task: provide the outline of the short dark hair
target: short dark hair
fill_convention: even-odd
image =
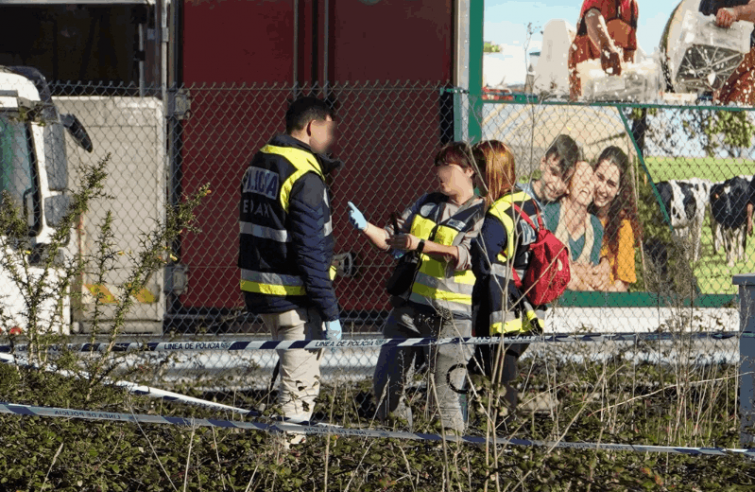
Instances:
[[[295,131],[303,130],[309,122],[314,120],[323,121],[329,117],[334,120],[334,109],[326,102],[313,96],[304,96],[297,99],[290,104],[285,116],[286,124],[286,132],[290,134]]]
[[[562,134],[557,136],[548,149],[545,156],[546,160],[550,159],[554,157],[558,159],[558,165],[562,173],[565,175],[574,169],[577,162],[581,160],[581,153],[579,148],[575,141],[568,135]]]
[[[436,167],[452,164],[456,164],[464,168],[469,168],[474,171],[475,169],[473,161],[474,158],[472,149],[467,143],[461,142],[452,142],[443,146],[438,152],[435,157],[434,163]]]

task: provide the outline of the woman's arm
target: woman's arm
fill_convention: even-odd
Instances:
[[[612,292],[626,292],[629,285],[637,281],[636,275],[635,258],[636,254],[635,247],[635,238],[633,229],[629,220],[624,219],[622,222],[618,232],[618,249],[614,265],[614,280],[609,287]]]
[[[357,230],[365,234],[372,245],[382,251],[389,251],[391,248],[389,241],[392,235],[392,225],[390,232],[388,227],[381,228],[367,221],[362,214],[353,203],[349,202],[348,204],[350,208],[349,215],[349,219]],[[420,199],[402,213],[397,219],[397,224],[399,228],[399,232],[407,232],[411,223],[411,219],[418,210],[418,203],[422,202],[426,195],[423,195]]]
[[[471,252],[473,240],[478,237],[484,220],[482,218],[474,224],[472,229],[464,233],[464,237],[458,246],[446,246],[429,240],[425,240],[422,252],[439,260],[451,263],[456,271],[464,271],[472,268],[472,256]],[[389,239],[388,244],[391,248],[406,251],[413,251],[418,249],[420,240],[416,236],[409,234],[399,234]]]
[[[371,244],[377,248],[382,251],[388,251],[390,248],[389,243],[388,245],[389,236],[388,232],[384,229],[378,227],[368,222],[366,229],[362,231],[369,240]]]
[[[472,242],[471,259],[471,268],[476,276],[489,275],[499,253],[506,250],[508,235],[505,228],[499,220],[490,215],[486,215],[479,234]]]
[[[567,286],[567,290],[580,291],[589,291],[594,290],[590,284],[591,277],[593,276],[591,271],[592,267],[588,265],[578,264],[571,263],[570,268],[570,272],[571,274],[569,283]]]
[[[611,267],[607,257],[603,257],[601,260],[599,265],[590,267],[590,274],[589,283],[592,290],[604,292],[626,292],[628,289],[628,283],[620,279],[617,279],[613,281],[610,280],[610,271]]]
[[[445,246],[425,239],[423,253],[434,256],[445,261],[458,261],[459,253],[457,246]],[[399,234],[388,239],[387,243],[389,247],[397,250],[408,251],[415,251],[419,248],[420,239],[411,234]]]

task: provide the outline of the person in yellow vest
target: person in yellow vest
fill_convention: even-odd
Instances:
[[[384,251],[404,252],[415,251],[419,253],[421,262],[407,300],[391,297],[393,308],[383,328],[385,338],[400,339],[423,337],[470,337],[472,332],[472,294],[476,279],[471,270],[471,242],[479,231],[484,213],[484,203],[474,192],[475,173],[471,149],[467,144],[458,142],[445,145],[435,157],[435,172],[439,181],[440,191],[424,195],[401,214],[398,221],[399,233],[395,234],[391,227],[381,228],[369,223],[353,203],[349,202],[351,223],[366,236],[373,245]],[[381,350],[374,375],[374,394],[379,418],[384,419],[391,414],[412,424],[412,415],[404,391],[408,376],[422,350],[429,354],[431,380],[427,390],[438,407],[443,427],[450,433],[462,434],[467,423],[462,406],[468,363],[473,351],[468,345],[449,344],[430,347],[404,348],[384,346]]]
[[[489,206],[479,235],[473,242],[472,268],[476,278],[473,303],[477,307],[474,326],[476,336],[495,336],[542,332],[546,306],[533,306],[514,284],[512,270],[516,270],[520,278],[524,278],[531,256],[528,246],[536,240],[536,231],[521,218],[521,214],[514,209],[515,204],[536,223],[539,208],[535,199],[517,187],[515,159],[511,149],[499,140],[482,141],[474,147],[474,155],[487,189],[484,200]],[[508,412],[512,412],[518,405],[518,394],[516,388],[510,384],[517,376],[517,360],[527,348],[529,344],[510,344],[499,354],[499,346],[478,345],[476,358],[471,363],[471,371],[479,363],[478,372],[484,373],[506,387],[505,399]]]
[[[336,342],[342,337],[339,310],[330,270],[334,244],[329,193],[326,184],[326,177],[340,166],[340,162],[330,158],[325,154],[334,142],[335,123],[332,109],[326,102],[314,97],[302,97],[292,103],[286,113],[286,134],[278,135],[256,153],[244,174],[241,182],[239,267],[241,271],[240,285],[248,312],[259,315],[276,340],[306,340],[326,338]],[[320,388],[320,350],[279,350],[281,382],[278,400],[284,415],[289,421],[305,422],[310,419]],[[301,442],[301,437],[293,436],[291,444]]]
[[[638,6],[636,0],[584,0],[578,22],[577,33],[570,47],[568,59],[570,90],[570,98],[575,101],[581,96],[582,90],[577,64],[590,59],[599,59],[603,70],[609,75],[620,76],[622,71],[621,62],[634,62],[634,56],[637,49],[636,31],[637,33]]]

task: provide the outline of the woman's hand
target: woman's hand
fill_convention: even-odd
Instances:
[[[409,234],[399,234],[391,237],[387,240],[387,243],[392,249],[404,251],[413,251],[417,249],[419,245],[419,240],[416,236]]]
[[[567,290],[578,291],[582,291],[589,290],[589,287],[586,281],[586,277],[588,276],[587,268],[585,265],[572,263],[570,266],[571,275],[570,280],[567,286]]]
[[[607,291],[611,289],[610,274],[610,264],[607,258],[603,257],[597,266],[592,267],[591,270],[592,275],[589,283],[593,290],[600,291]]]

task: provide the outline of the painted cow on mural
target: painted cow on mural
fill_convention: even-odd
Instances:
[[[718,253],[723,246],[724,238],[723,239],[722,229],[718,226],[718,222],[711,217],[710,225],[712,233],[713,241],[713,247],[715,252]],[[740,178],[745,179],[749,183],[752,181],[753,177],[752,175],[739,175]],[[723,185],[725,181],[721,181],[713,184],[716,185],[718,184]]]
[[[657,188],[670,219],[675,240],[684,244],[689,247],[691,261],[697,261],[700,257],[702,228],[712,185],[710,181],[698,178],[692,178],[685,180],[671,180],[658,183]]]
[[[752,179],[745,176],[737,176],[720,183],[716,183],[711,187],[710,196],[710,203],[715,247],[717,241],[719,248],[723,246],[726,256],[727,265],[731,267],[738,261],[744,261],[746,257],[746,210],[747,204],[750,199],[750,186]]]

